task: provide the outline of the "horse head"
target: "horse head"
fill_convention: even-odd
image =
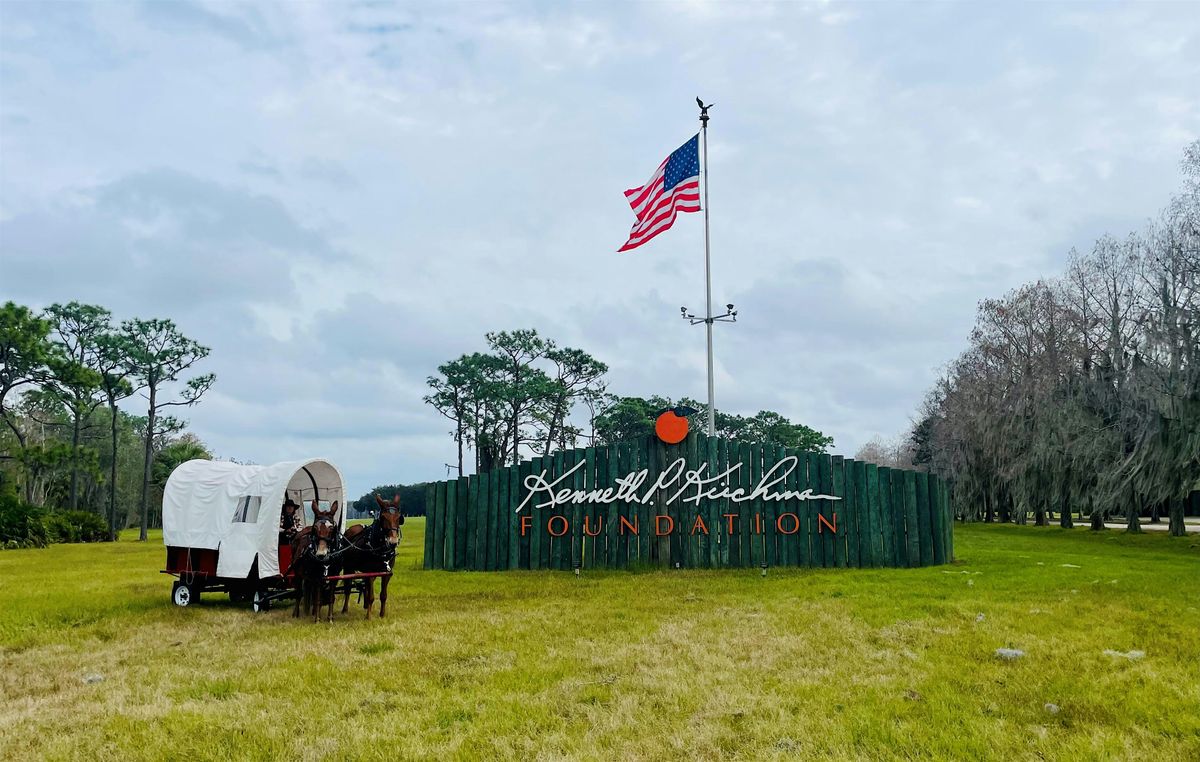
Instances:
[[[316,542],[315,555],[320,558],[325,557],[330,551],[337,534],[337,529],[335,518],[339,505],[338,501],[334,501],[328,510],[322,512],[318,500],[314,499],[312,503],[312,508],[314,517],[313,530]]]
[[[400,497],[398,492],[391,501],[385,502],[378,494],[374,495],[380,510],[376,523],[384,533],[387,544],[391,546],[396,546],[400,538],[400,525],[404,523],[404,518],[400,509]]]

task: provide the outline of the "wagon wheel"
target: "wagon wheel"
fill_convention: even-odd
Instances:
[[[253,594],[252,599],[252,608],[255,613],[263,613],[270,610],[270,600],[265,590],[260,589],[256,589]]]
[[[197,586],[177,580],[174,584],[172,590],[172,600],[175,606],[186,607],[198,601],[199,599],[199,590]]]

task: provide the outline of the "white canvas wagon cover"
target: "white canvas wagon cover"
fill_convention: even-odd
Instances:
[[[278,552],[278,533],[285,494],[306,508],[315,497],[323,503],[341,502],[336,520],[340,526],[344,515],[345,491],[342,475],[333,464],[323,458],[266,465],[245,465],[223,461],[191,460],[176,467],[168,479],[163,496],[163,540],[169,546],[218,550],[217,576],[246,579],[257,555],[259,578],[279,575]]]

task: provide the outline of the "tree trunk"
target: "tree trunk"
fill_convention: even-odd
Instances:
[[[1088,502],[1090,513],[1090,525],[1092,531],[1101,531],[1105,529],[1104,516],[1104,512],[1096,508],[1092,497],[1089,497]]]
[[[139,540],[145,542],[148,538],[148,493],[151,476],[152,456],[152,450],[155,420],[155,403],[156,391],[153,384],[148,384],[149,402],[147,426],[145,435],[144,462],[140,509],[140,529]]]
[[[109,520],[109,529],[111,541],[116,541],[118,537],[118,531],[116,523],[116,487],[118,467],[117,463],[118,443],[118,414],[115,399],[110,398],[112,455],[110,473],[108,494]]]
[[[1066,504],[1060,506],[1059,517],[1059,523],[1061,528],[1065,529],[1069,529],[1073,528],[1073,519],[1071,511]]]
[[[69,509],[73,511],[78,509],[78,454],[80,435],[80,420],[76,414],[73,421],[72,440],[70,484],[69,491]]]
[[[460,423],[457,428],[456,442],[457,444],[457,462],[458,476],[460,479],[463,475],[463,428]]]
[[[1127,532],[1134,533],[1140,533],[1140,512],[1139,503],[1135,494],[1131,494],[1127,497],[1128,501],[1126,510],[1127,526]]]
[[[1169,508],[1169,536],[1182,537],[1186,535],[1186,528],[1184,518],[1185,510],[1184,512],[1185,498],[1177,498],[1170,501]]]
[[[1160,523],[1161,502],[1156,501],[1151,505],[1150,518],[1150,523],[1155,524]]]

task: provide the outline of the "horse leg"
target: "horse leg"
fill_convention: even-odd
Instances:
[[[293,618],[299,618],[300,612],[301,598],[304,593],[303,582],[302,580],[295,585],[295,600],[293,612]]]
[[[375,578],[369,577],[364,580],[365,592],[365,598],[366,618],[369,620],[371,616],[371,611],[373,607],[375,598],[374,587],[375,589]]]
[[[351,593],[352,583],[352,579],[346,579],[343,586],[344,596],[344,603],[343,605],[342,614],[346,614],[348,610],[349,601]]]
[[[388,588],[391,578],[391,574],[380,578],[381,589],[380,594],[380,608],[379,617],[384,619],[386,610],[386,605],[388,594]]]

